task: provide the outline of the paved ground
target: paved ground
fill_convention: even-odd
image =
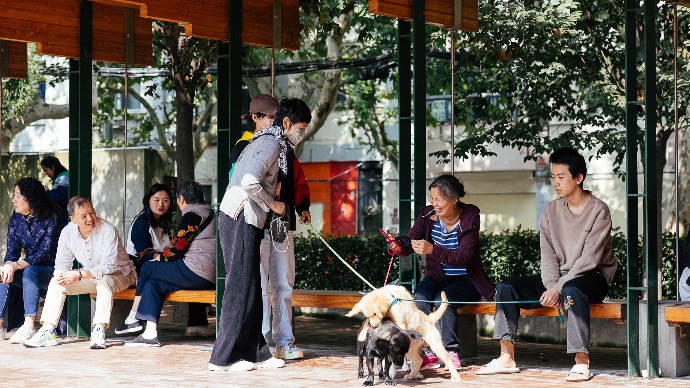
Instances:
[[[296,317],[296,335],[300,346],[305,349],[306,359],[289,362],[283,369],[242,372],[211,372],[206,369],[213,340],[207,339],[190,339],[183,336],[184,326],[171,324],[161,324],[159,334],[164,346],[159,348],[127,348],[122,341],[133,337],[109,338],[107,350],[89,350],[87,341],[61,340],[57,347],[30,349],[4,341],[0,345],[0,387],[42,387],[46,386],[107,387],[113,386],[248,387],[306,387],[323,388],[329,385],[348,387],[361,387],[363,380],[357,378],[357,359],[355,355],[355,334],[360,325],[356,322]],[[497,376],[477,376],[472,372],[496,355],[496,343],[489,339],[479,339],[479,357],[462,360],[465,366],[461,372],[463,386],[476,387],[497,386],[562,387],[565,383],[564,378],[572,362],[571,358],[565,355],[564,346],[527,343],[519,344],[519,366],[524,369],[520,374]],[[625,349],[617,348],[595,348],[592,352],[595,377],[589,382],[571,384],[592,387],[690,387],[690,378],[648,380],[627,378]],[[425,379],[413,381],[400,380],[403,372],[398,373],[398,385],[405,387],[450,387],[459,385],[449,380],[449,374],[439,371],[424,371]],[[377,380],[375,385],[384,385]]]

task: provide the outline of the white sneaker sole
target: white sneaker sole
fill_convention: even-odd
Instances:
[[[49,341],[38,345],[27,344],[29,343],[25,342],[22,344],[26,347],[33,348],[47,347],[52,346],[56,346],[57,344],[57,340],[53,341]]]

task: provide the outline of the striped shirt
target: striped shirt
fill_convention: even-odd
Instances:
[[[447,249],[458,249],[459,244],[458,239],[459,222],[450,230],[448,231],[443,223],[439,220],[433,222],[431,237],[433,243]],[[445,276],[452,276],[467,275],[466,267],[454,267],[441,263]]]

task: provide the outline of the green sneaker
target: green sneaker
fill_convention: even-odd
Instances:
[[[24,346],[32,348],[52,346],[56,346],[57,342],[56,335],[54,331],[49,331],[44,329],[40,329],[32,338],[23,342]]]
[[[304,358],[304,354],[302,350],[291,343],[277,348],[276,358],[287,360],[299,359]]]

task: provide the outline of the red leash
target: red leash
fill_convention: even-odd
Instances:
[[[392,237],[381,228],[379,228],[380,233],[385,237],[387,241],[389,246],[387,251],[391,256],[391,260],[390,260],[387,272],[383,286],[387,285],[387,282],[394,258],[401,252],[401,247],[396,243],[395,249],[390,244],[395,242],[395,239]]]

